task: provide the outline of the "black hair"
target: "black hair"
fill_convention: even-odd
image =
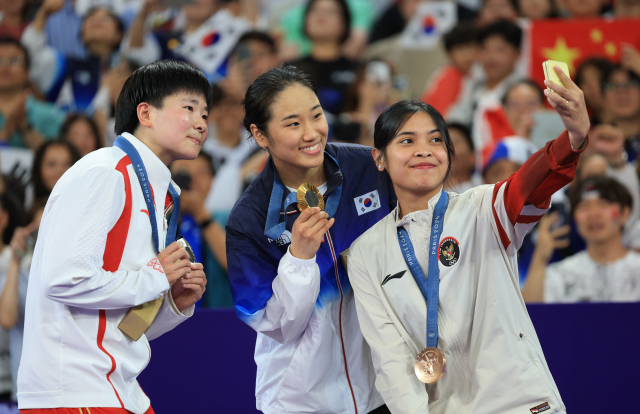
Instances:
[[[300,85],[308,88],[316,94],[316,87],[310,79],[307,74],[293,66],[287,65],[272,69],[260,75],[248,88],[243,103],[245,114],[243,124],[247,131],[251,131],[250,125],[254,124],[266,136],[268,136],[267,125],[271,120],[273,115],[271,109],[272,105],[278,94],[282,92],[289,87],[295,85]]]
[[[25,46],[19,41],[13,37],[4,35],[0,37],[0,46],[5,45],[11,45],[16,47],[21,50],[24,57],[24,61],[25,67],[28,71],[31,62],[29,53]]]
[[[458,24],[451,30],[443,36],[444,47],[447,52],[451,52],[454,47],[459,46],[472,44],[476,44],[476,38],[478,34],[478,31],[475,25],[471,22],[463,22]]]
[[[0,195],[0,208],[8,213],[9,217],[8,223],[1,236],[4,244],[7,245],[11,242],[15,229],[22,224],[24,215],[21,204],[17,196],[9,191],[6,191]]]
[[[544,92],[536,82],[530,79],[523,79],[514,84],[507,90],[502,99],[502,105],[506,105],[507,101],[507,97],[512,90],[519,86],[524,85],[529,86],[534,89],[539,98],[540,102],[544,103],[545,99]]]
[[[618,72],[622,72],[626,73],[629,77],[631,81],[640,82],[640,77],[636,73],[632,71],[627,69],[620,64],[616,64],[611,66],[607,72],[603,74],[602,81],[602,89],[604,92],[607,88],[607,86],[614,74]]]
[[[455,129],[461,132],[463,135],[471,151],[474,152],[475,148],[471,134],[471,132],[470,128],[465,125],[461,123],[454,122],[452,123],[447,123],[447,126],[448,130]]]
[[[444,139],[447,152],[448,162],[448,166],[444,181],[447,179],[451,170],[451,160],[455,155],[455,150],[451,141],[446,124],[441,114],[432,106],[421,101],[402,100],[392,105],[382,112],[375,123],[374,132],[374,147],[381,152],[381,157],[385,158],[387,145],[393,140],[398,132],[409,119],[410,117],[419,112],[423,112],[429,115],[438,129]]]
[[[102,10],[106,12],[109,16],[116,24],[116,28],[122,37],[124,36],[126,29],[124,24],[122,20],[113,11],[110,7],[98,6],[94,6],[89,9],[82,18],[82,22],[80,26],[80,39],[84,45],[82,34],[84,29],[84,25],[87,19],[97,12]],[[120,46],[119,44],[114,46],[114,51],[118,49]]]
[[[116,104],[115,125],[115,132],[117,136],[125,132],[134,133],[139,124],[137,108],[140,103],[145,102],[157,108],[162,108],[165,98],[181,92],[201,94],[205,99],[207,106],[211,107],[213,96],[211,86],[205,75],[198,69],[189,63],[172,60],[161,60],[138,68],[125,82]]]
[[[346,0],[331,0],[337,3],[340,8],[341,17],[345,26],[344,31],[339,41],[343,45],[350,36],[351,28],[351,13],[348,6]],[[309,14],[312,7],[318,0],[309,0],[305,8],[304,13],[304,22],[303,31],[305,36],[310,39],[307,29],[307,19]]]
[[[68,142],[57,140],[53,140],[51,141],[47,141],[36,150],[33,161],[31,179],[34,188],[35,198],[46,197],[50,196],[51,189],[47,189],[43,181],[41,168],[44,157],[48,149],[53,146],[63,146],[68,150],[72,160],[72,165],[80,159],[80,157],[76,149]]]
[[[275,41],[272,36],[265,32],[259,31],[250,31],[243,34],[236,43],[230,55],[234,55],[237,54],[240,47],[243,44],[250,41],[255,41],[263,44],[267,46],[271,54],[277,54],[277,46]]]
[[[516,49],[520,50],[522,37],[522,29],[514,23],[506,20],[499,20],[479,30],[478,41],[482,44],[487,39],[494,36],[498,36],[512,45]]]
[[[68,134],[70,129],[73,124],[80,120],[84,121],[88,123],[92,133],[94,137],[95,148],[98,149],[103,147],[101,137],[98,126],[93,118],[85,114],[80,112],[70,113],[66,118],[60,128],[59,135],[59,140],[63,141],[68,142]]]
[[[601,57],[592,57],[582,62],[578,68],[575,77],[575,82],[578,86],[582,83],[585,72],[587,68],[592,67],[596,68],[598,72],[599,76],[599,83],[602,85],[605,75],[609,73],[615,66],[615,64],[609,60],[605,58]]]
[[[616,179],[605,176],[593,176],[587,178],[572,189],[569,194],[569,199],[571,207],[571,211],[574,212],[577,206],[582,200],[584,193],[589,192],[597,192],[599,197],[612,203],[619,204],[622,208],[627,207],[632,210],[633,201],[632,197],[628,189]]]
[[[210,109],[214,108],[220,105],[227,95],[223,88],[218,84],[213,84],[211,85],[212,95],[212,99]]]

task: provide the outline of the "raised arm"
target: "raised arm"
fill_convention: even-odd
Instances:
[[[276,264],[252,238],[243,234],[236,229],[232,219],[227,224],[227,262],[235,309],[238,317],[257,331],[266,335],[281,343],[289,343],[295,341],[304,331],[315,306],[320,290],[320,271],[315,259],[315,253],[319,248],[322,237],[333,223],[333,219],[327,221],[325,213],[316,208],[310,208],[302,212],[294,224],[292,231],[292,242],[286,254]]]
[[[548,101],[560,116],[567,130],[557,138],[547,143],[545,147],[533,154],[518,171],[508,179],[495,185],[492,197],[492,214],[497,228],[497,232],[505,249],[511,249],[512,254],[519,248],[525,235],[546,212],[550,204],[550,197],[557,191],[573,180],[579,156],[587,144],[587,135],[590,125],[583,94],[571,79],[556,68],[559,77],[566,87],[545,81],[554,91],[545,90]]]

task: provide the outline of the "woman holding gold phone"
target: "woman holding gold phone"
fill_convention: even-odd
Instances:
[[[375,124],[373,156],[380,169],[387,172],[394,186],[398,201],[397,208],[356,240],[350,248],[348,260],[349,277],[354,290],[361,329],[371,349],[377,377],[376,386],[393,414],[426,413],[432,414],[475,413],[565,413],[565,408],[547,365],[519,289],[517,252],[525,235],[549,208],[551,196],[573,179],[580,152],[586,147],[589,122],[582,91],[565,75],[555,68],[564,86],[547,81],[545,95],[564,123],[566,131],[531,156],[519,170],[505,181],[473,188],[461,194],[444,192],[443,184],[450,170],[453,147],[443,118],[434,108],[422,102],[401,101],[384,111]]]
[[[257,366],[256,407],[266,413],[331,413],[378,414],[389,413],[374,386],[374,374],[370,351],[360,332],[351,288],[340,256],[357,237],[389,213],[393,194],[389,181],[377,172],[368,147],[327,143],[328,125],[313,85],[305,74],[292,67],[282,67],[265,72],[248,88],[245,98],[245,126],[259,146],[267,150],[270,156],[265,168],[237,201],[226,224],[229,277],[237,316],[258,332],[255,359]]]

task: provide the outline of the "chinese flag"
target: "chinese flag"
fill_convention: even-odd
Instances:
[[[631,44],[640,51],[640,19],[618,19],[550,20],[533,22],[530,30],[531,48],[530,70],[531,78],[537,82],[543,87],[544,75],[541,63],[549,59],[566,62],[569,67],[570,73],[573,79],[581,62],[592,57],[604,57],[614,62],[619,62],[623,43]]]

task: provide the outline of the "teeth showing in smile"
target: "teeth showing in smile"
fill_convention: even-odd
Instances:
[[[301,148],[300,150],[304,152],[312,152],[316,150],[319,147],[320,143],[318,143],[311,147]]]

